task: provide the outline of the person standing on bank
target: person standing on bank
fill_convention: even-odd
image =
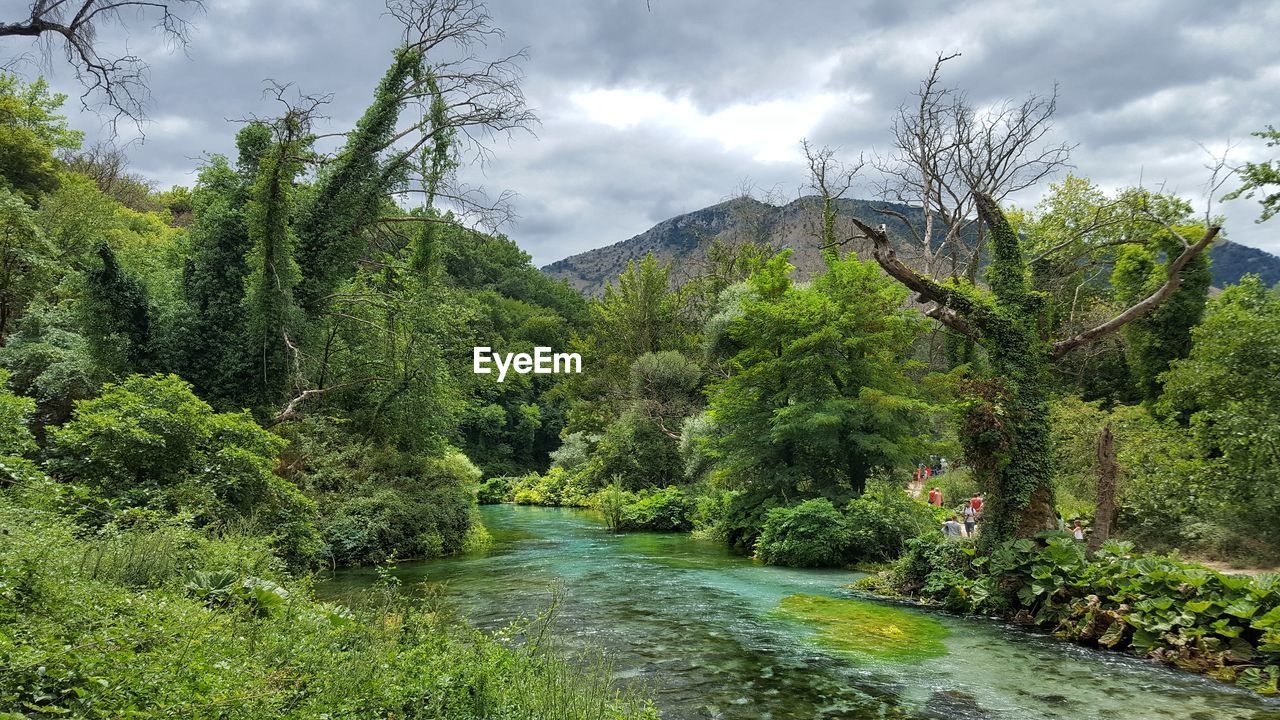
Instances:
[[[939,488],[933,486],[928,495],[928,500],[929,504],[939,507],[942,507],[943,503],[942,494]]]
[[[967,536],[974,536],[978,514],[972,504],[966,504],[963,510],[964,525]]]

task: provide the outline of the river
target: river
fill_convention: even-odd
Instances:
[[[1089,650],[991,620],[967,618],[857,599],[842,587],[861,576],[855,572],[771,568],[734,555],[715,543],[679,534],[606,533],[590,513],[576,510],[502,505],[481,507],[482,520],[494,536],[493,548],[481,555],[400,564],[394,573],[407,585],[438,584],[448,602],[476,626],[493,629],[545,609],[557,587],[562,601],[551,627],[565,649],[603,649],[620,680],[642,685],[667,719],[895,718],[960,720],[966,718],[1104,720],[1280,720],[1280,701],[1267,700],[1216,681],[1120,654]],[[321,584],[319,593],[335,599],[376,581],[371,569],[342,569]]]

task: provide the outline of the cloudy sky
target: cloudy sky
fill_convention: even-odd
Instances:
[[[1233,161],[1267,158],[1268,150],[1248,133],[1280,120],[1280,4],[1265,0],[1161,2],[1080,1],[1069,3],[972,2],[677,2],[673,0],[493,0],[488,8],[507,38],[490,48],[495,54],[527,47],[524,90],[540,121],[534,133],[500,139],[487,166],[466,170],[467,179],[490,189],[514,191],[517,222],[505,230],[541,264],[635,235],[663,219],[726,199],[746,183],[795,198],[804,181],[799,140],[839,146],[846,155],[884,150],[893,113],[915,88],[938,52],[961,52],[943,76],[979,105],[1060,87],[1057,139],[1080,144],[1072,159],[1077,171],[1107,186],[1162,185],[1202,204],[1206,152],[1234,143]],[[166,53],[160,41],[140,28],[128,39],[130,49],[150,60],[153,98],[145,142],[129,146],[134,170],[164,184],[190,184],[203,155],[233,150],[234,119],[271,112],[262,81],[293,82],[301,91],[334,93],[321,132],[346,130],[366,106],[400,32],[378,0],[207,0],[185,53]],[[1258,226],[1256,201],[1240,200],[1222,206],[1230,239],[1280,254],[1280,219]],[[100,117],[71,107],[73,122],[93,136],[103,129]],[[76,96],[74,78],[54,58],[52,82]],[[1034,202],[1039,189],[1017,200]]]

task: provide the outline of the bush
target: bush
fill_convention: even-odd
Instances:
[[[512,503],[523,505],[559,506],[570,507],[586,507],[590,505],[590,494],[585,488],[586,474],[581,469],[577,472],[570,472],[558,467],[553,467],[544,475],[531,473],[522,477],[510,479],[507,496]]]
[[[658,490],[640,493],[634,502],[628,504],[622,509],[622,529],[656,531],[689,531],[692,527],[692,518],[694,503],[687,493],[678,487],[672,486]]]
[[[3,628],[0,717],[148,718],[290,719],[334,717],[394,717],[409,720],[478,720],[482,718],[559,718],[563,720],[656,720],[656,714],[636,698],[615,689],[606,666],[570,664],[537,643],[536,627],[513,625],[510,646],[453,620],[432,606],[392,589],[355,595],[349,608],[315,601],[306,585],[293,583],[272,564],[240,563],[237,547],[257,559],[266,542],[238,537],[218,539],[188,526],[165,524],[155,528],[112,528],[106,538],[88,537],[70,521],[47,511],[16,505],[9,490],[0,492],[0,622]],[[145,587],[132,584],[121,571],[137,538],[159,532],[167,538],[139,542],[164,545],[174,557],[163,572],[149,574]],[[150,515],[143,525],[162,520]]]
[[[477,485],[476,492],[476,499],[478,504],[485,505],[498,504],[509,501],[512,493],[512,485],[516,478],[504,476],[489,477]]]
[[[71,422],[50,431],[47,466],[58,479],[87,486],[110,505],[100,509],[107,518],[118,508],[147,508],[189,514],[198,525],[225,525],[248,522],[275,534],[280,551],[293,562],[309,562],[320,547],[312,522],[315,506],[291,483],[272,472],[285,441],[260,427],[248,413],[217,413],[193,393],[190,385],[174,375],[132,376],[118,384],[105,385],[101,397],[77,402]]]
[[[1029,625],[1038,625],[1083,644],[1131,652],[1240,683],[1260,692],[1276,695],[1280,678],[1280,575],[1253,577],[1224,574],[1162,556],[1134,554],[1130,543],[1110,541],[1092,560],[1086,556],[1083,544],[1052,532],[1037,542],[1025,538],[1000,545],[987,557],[976,557],[969,543],[944,540],[938,533],[912,540],[888,579],[900,591],[937,601],[959,611],[995,614]]]
[[[616,532],[623,530],[623,513],[628,504],[634,501],[634,494],[619,488],[615,485],[611,485],[596,493],[592,498],[591,506],[602,514],[606,527]]]
[[[429,457],[370,441],[362,441],[348,433],[337,423],[309,418],[295,427],[296,438],[287,464],[306,493],[317,501],[320,532],[332,561],[344,565],[378,563],[391,559],[430,558],[458,553],[465,547],[472,520],[473,494],[481,473],[463,453],[451,447]]]
[[[902,488],[888,483],[871,483],[861,496],[850,502],[845,509],[848,531],[847,562],[880,562],[894,559],[903,552],[907,540],[936,528],[940,520],[937,516],[937,510],[908,496]]]
[[[849,532],[846,518],[825,497],[806,501],[794,506],[769,510],[755,547],[758,558],[767,564],[797,567],[830,567],[843,565]]]
[[[9,388],[10,373],[6,370],[0,369],[0,456],[20,456],[36,451],[35,439],[27,426],[28,421],[35,410],[35,403],[32,399],[15,396]]]

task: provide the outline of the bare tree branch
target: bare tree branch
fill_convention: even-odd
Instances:
[[[309,389],[302,392],[290,400],[282,410],[282,411],[265,423],[265,427],[272,427],[279,424],[300,419],[301,415],[298,409],[301,404],[310,399],[335,391],[372,382],[391,382],[387,378],[377,377],[368,377],[360,379],[342,383],[324,388]]]
[[[1072,337],[1053,343],[1051,355],[1055,359],[1060,358],[1076,348],[1093,342],[1115,332],[1125,325],[1152,312],[1182,284],[1181,271],[1191,259],[1208,248],[1220,231],[1220,225],[1211,225],[1197,243],[1189,244],[1184,238],[1184,251],[1167,265],[1167,279],[1164,285],[1148,296],[1108,321],[1084,331]]]
[[[12,22],[0,21],[0,37],[56,38],[61,40],[67,61],[74,69],[76,77],[85,89],[80,99],[87,109],[90,96],[100,95],[102,105],[115,111],[110,123],[113,131],[121,118],[131,120],[141,129],[149,99],[148,66],[141,58],[126,51],[115,53],[102,49],[97,32],[103,24],[125,24],[124,11],[131,10],[141,17],[155,18],[153,26],[175,47],[186,47],[191,27],[187,15],[203,10],[202,0],[40,0],[32,0],[26,17]]]
[[[918,301],[922,303],[935,303],[934,307],[925,310],[925,314],[976,341],[981,337],[983,310],[963,295],[912,269],[899,259],[891,243],[885,226],[873,227],[854,217],[850,220],[873,242],[873,256],[881,267],[891,276],[918,295]]]

